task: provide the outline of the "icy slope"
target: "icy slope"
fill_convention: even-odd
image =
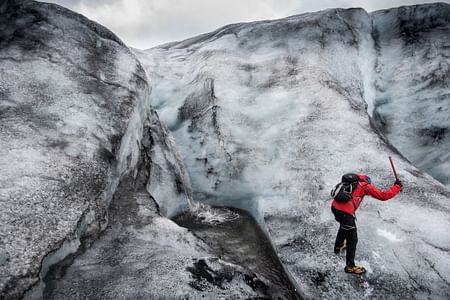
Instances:
[[[379,126],[390,141],[403,155],[421,169],[427,172],[446,185],[450,187],[450,41],[450,7],[445,4],[438,4],[431,6],[393,9],[388,11],[381,11],[374,13],[374,21],[376,42],[379,46],[378,51],[376,89],[375,110],[373,114]]]
[[[195,198],[210,203],[247,209],[255,216],[271,238],[283,263],[304,294],[311,298],[403,297],[412,298],[428,297],[444,298],[449,296],[450,268],[450,215],[449,192],[431,177],[422,173],[393,151],[373,129],[365,106],[374,104],[377,57],[381,46],[375,42],[371,16],[359,9],[333,10],[295,16],[279,20],[230,25],[202,36],[136,53],[146,68],[153,87],[151,102],[174,134],[191,180]],[[330,212],[329,191],[344,172],[355,171],[369,173],[376,185],[386,189],[393,181],[387,158],[390,154],[394,157],[405,185],[404,193],[386,204],[368,198],[359,212],[359,244],[357,257],[370,271],[362,280],[343,273],[344,259],[333,255],[332,250],[337,226]],[[433,18],[433,5],[423,7],[431,12],[428,18]]]
[[[172,217],[190,209],[192,205],[192,192],[190,183],[181,158],[172,136],[166,127],[162,124],[156,112],[152,108],[144,125],[144,137],[142,141],[141,152],[141,156],[143,162],[141,167],[145,169],[145,187],[147,192],[157,204],[158,208],[158,215],[165,217]]]
[[[65,261],[45,277],[46,287],[43,294],[44,299],[232,299],[251,298],[266,295],[268,286],[261,275],[239,265],[223,260],[216,256],[208,244],[189,230],[160,215],[172,211],[174,203],[186,203],[178,198],[182,195],[189,193],[182,184],[185,180],[184,175],[175,169],[180,165],[172,164],[176,150],[170,146],[172,142],[164,127],[153,112],[145,123],[140,160],[135,170],[122,179],[109,209],[109,223],[107,228],[91,246]],[[148,193],[154,185],[163,187],[159,193]],[[177,195],[178,189],[185,191]],[[177,175],[169,177],[171,172]],[[222,224],[227,222],[222,218]]]
[[[149,96],[150,90],[144,70],[129,49],[107,29],[59,6],[29,1],[3,1],[0,5],[0,123],[0,299],[19,298],[34,285],[33,293],[39,293],[39,279],[45,275],[49,267],[77,249],[82,236],[88,245],[107,224],[107,207],[122,176],[134,168],[139,158],[143,124],[149,110]],[[162,172],[155,174],[165,181],[165,188],[175,203],[167,202],[160,205],[161,213],[174,214],[187,207],[190,196],[189,186],[170,143],[165,140],[165,144],[155,147],[155,155],[163,156],[158,161],[162,167],[168,168],[173,180],[170,186],[169,177]],[[163,202],[153,185],[159,179],[152,179],[149,189],[157,201]]]

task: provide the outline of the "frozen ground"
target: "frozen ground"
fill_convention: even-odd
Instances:
[[[423,173],[400,155],[378,131],[368,114],[375,108],[381,112],[378,100],[381,94],[375,85],[384,79],[377,66],[380,60],[395,59],[381,41],[387,40],[388,29],[375,31],[387,17],[392,24],[401,23],[401,15],[394,11],[369,15],[361,9],[342,10],[338,9],[295,16],[279,20],[230,25],[207,34],[143,51],[135,51],[146,69],[153,86],[151,102],[175,137],[189,174],[195,198],[212,204],[242,208],[252,213],[271,238],[279,256],[300,289],[308,298],[448,298],[450,294],[450,206],[448,189],[429,175]],[[333,219],[330,209],[329,191],[346,171],[369,173],[377,187],[388,188],[394,181],[387,157],[393,157],[405,186],[404,190],[397,198],[385,203],[367,198],[358,213],[359,240],[357,261],[370,271],[360,279],[343,273],[344,258],[333,254],[332,249],[338,225]],[[438,22],[438,27],[429,26],[427,35],[438,44],[445,44],[448,33],[448,4],[401,8],[410,19],[417,18],[418,22]],[[429,44],[417,43],[415,52],[426,51]],[[404,74],[413,69],[414,65],[403,64]],[[439,56],[431,64],[446,62],[446,58]],[[420,30],[421,26],[409,28],[411,35]],[[442,101],[443,110],[448,110],[448,103]],[[392,118],[404,116],[391,114]]]

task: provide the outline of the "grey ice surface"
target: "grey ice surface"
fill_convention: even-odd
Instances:
[[[251,212],[269,235],[281,260],[307,298],[448,298],[450,294],[450,194],[447,188],[406,160],[379,131],[370,115],[375,106],[382,115],[377,84],[385,79],[389,88],[389,79],[382,76],[390,66],[386,65],[379,71],[377,62],[396,58],[388,50],[402,35],[387,44],[383,43],[407,15],[413,25],[403,34],[420,35],[422,23],[435,25],[426,27],[426,36],[446,53],[449,33],[449,4],[430,4],[368,14],[362,9],[335,9],[289,17],[284,19],[229,25],[207,34],[143,51],[134,51],[145,67],[153,86],[151,103],[174,135],[189,174],[195,199],[216,205],[237,207]],[[329,191],[345,172],[362,172],[371,176],[374,184],[383,189],[390,187],[394,181],[387,156],[392,156],[404,185],[403,192],[394,199],[384,203],[367,197],[358,212],[359,241],[356,260],[369,271],[363,278],[351,276],[343,272],[345,258],[334,255],[332,251],[338,226],[331,213]],[[431,43],[415,43],[412,55],[434,49]],[[448,63],[444,55],[429,58],[429,64],[438,65]],[[399,71],[406,75],[418,65],[404,63]],[[400,123],[403,114],[386,114]],[[442,111],[448,110],[448,103],[442,102]],[[429,148],[438,155],[442,148]],[[437,114],[436,118],[445,118],[449,114]],[[396,93],[408,92],[405,86]],[[408,52],[400,55],[409,60]],[[447,82],[438,80],[438,87]],[[423,77],[430,73],[424,69]],[[382,26],[388,18],[389,24]]]
[[[0,298],[18,298],[34,285],[38,285],[40,272],[44,273],[50,264],[78,248],[81,234],[88,240],[95,237],[107,223],[106,208],[121,176],[135,165],[140,155],[138,148],[144,119],[147,115],[149,88],[144,70],[129,49],[109,30],[81,16],[58,6],[30,1],[2,1],[0,5],[0,220]]]
[[[450,187],[450,46],[450,10],[447,4],[437,4],[431,7],[400,8],[374,13],[374,31],[378,54],[376,64],[376,73],[375,78],[376,96],[374,100],[374,117],[377,121],[378,125],[389,140],[401,153],[419,168],[428,173],[448,187]]]
[[[179,226],[169,219],[161,216],[161,208],[148,192],[149,168],[157,167],[161,162],[152,155],[149,162],[144,154],[139,164],[136,177],[128,176],[120,184],[109,209],[109,226],[91,246],[52,269],[45,280],[46,288],[43,295],[44,299],[214,299],[247,298],[265,296],[268,283],[249,269],[219,258],[209,245],[186,228]],[[143,140],[145,147],[144,153],[153,153],[152,148],[159,144],[152,145],[150,135],[145,134],[149,128],[146,127]],[[150,129],[153,133],[161,131],[154,128],[158,125],[153,124]],[[173,193],[168,193],[164,196],[169,196]],[[159,140],[164,140],[161,135]]]
[[[136,297],[171,298],[208,295],[215,298],[227,299],[230,295],[251,297],[258,296],[258,291],[247,283],[257,281],[256,275],[248,270],[221,260],[205,251],[203,242],[167,218],[188,209],[192,203],[192,193],[187,175],[170,133],[159,121],[157,113],[149,108],[150,88],[144,70],[129,49],[109,31],[79,15],[57,6],[29,1],[9,1],[1,7],[0,92],[0,129],[1,149],[0,199],[2,206],[0,217],[0,299],[15,299],[53,298],[62,299]],[[197,279],[203,290],[192,288],[193,274],[187,268],[200,272]],[[108,207],[119,181],[123,181],[108,215]],[[207,282],[208,272],[216,274],[213,283]]]
[[[146,190],[157,203],[160,215],[164,217],[172,217],[192,208],[192,191],[188,176],[174,140],[168,129],[161,123],[157,114],[154,110],[151,110],[148,118],[144,123],[144,131],[141,150],[141,156],[144,161],[142,164],[145,169],[146,183]]]
[[[294,283],[307,298],[450,298],[450,192],[445,186],[412,165],[411,161],[445,183],[448,107],[448,4],[414,6],[368,14],[361,9],[329,10],[276,20],[229,25],[210,33],[136,53],[145,70],[126,46],[107,29],[79,15],[54,5],[29,1],[3,1],[0,10],[0,298],[19,298],[30,288],[34,297],[46,286],[40,280],[52,264],[78,250],[82,236],[84,251],[79,251],[69,268],[54,269],[44,295],[55,298],[188,297],[233,298],[262,296],[257,273],[213,256],[207,244],[166,218],[197,205],[192,198],[212,204],[249,210],[266,232]],[[401,195],[385,203],[367,198],[358,212],[359,239],[357,261],[369,270],[363,278],[344,274],[344,258],[331,253],[337,226],[330,211],[329,189],[348,171],[369,173],[377,187],[388,188],[393,181],[387,156],[393,157],[405,186]],[[108,225],[107,208],[121,179],[122,183],[111,208],[111,220],[103,235],[98,235]],[[150,107],[150,102],[171,132],[166,130]],[[418,132],[400,122],[407,119]]]
[[[271,299],[297,299],[295,288],[289,281],[269,241],[253,218],[247,213],[241,210],[237,210],[228,208],[210,208],[207,210],[190,212],[178,216],[173,220],[179,225],[189,229],[210,247],[210,251],[221,259],[228,262],[245,267],[257,274],[257,277],[248,279],[253,279],[250,285],[258,292],[260,297],[267,297]],[[228,217],[228,220],[221,222],[214,222],[210,221],[212,214]],[[201,282],[195,279],[194,286]],[[209,211],[209,215],[204,214]]]

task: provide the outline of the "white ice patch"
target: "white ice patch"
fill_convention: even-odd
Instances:
[[[399,238],[394,234],[393,233],[383,229],[377,229],[377,233],[378,235],[383,237],[387,239],[392,242],[400,242],[404,240],[401,238]]]
[[[229,209],[225,208],[212,208],[211,206],[203,204],[196,202],[198,203],[194,203],[192,211],[195,215],[197,220],[203,223],[214,225],[216,225],[228,222],[235,220],[239,218],[239,214]]]
[[[199,255],[199,251],[207,246],[203,244],[195,237],[186,228],[179,226],[174,222],[164,217],[154,217],[152,223],[138,229],[129,227],[130,234],[134,235],[137,239],[148,243],[148,251],[156,253],[163,251],[166,253],[171,252],[179,253],[181,251],[185,255],[189,256],[194,255]]]
[[[362,284],[364,288],[364,298],[370,298],[372,294],[372,293],[374,290],[374,288],[370,286],[370,284],[366,281]]]
[[[366,270],[368,274],[372,274],[374,272],[372,267],[369,261],[363,260],[361,262],[360,260],[360,265],[363,266]]]
[[[143,217],[152,216],[154,213],[149,209],[141,205],[139,206],[138,215]]]
[[[73,157],[77,157],[80,153],[80,149],[76,147],[72,146],[67,146],[69,147],[64,148],[64,152],[69,156]]]

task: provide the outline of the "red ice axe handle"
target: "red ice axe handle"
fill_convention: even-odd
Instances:
[[[399,180],[394,164],[392,158],[389,156],[390,163],[394,174],[396,180]]]

